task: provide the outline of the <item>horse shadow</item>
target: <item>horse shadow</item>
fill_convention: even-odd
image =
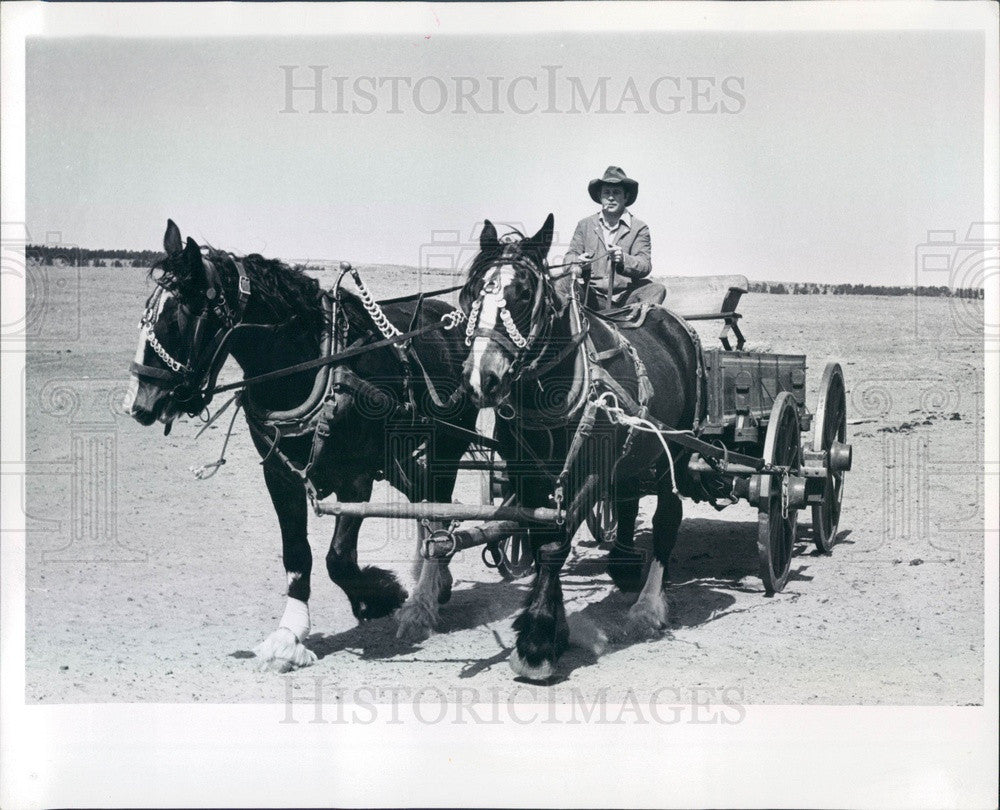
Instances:
[[[467,587],[459,587],[454,590],[448,603],[440,607],[440,622],[435,634],[445,634],[478,628],[509,617],[521,607],[530,584],[530,577],[516,582],[476,582]],[[398,623],[392,616],[364,622],[348,630],[334,634],[312,633],[307,640],[307,646],[321,659],[334,654],[348,652],[365,661],[387,659],[420,652],[425,642],[413,642],[396,638]],[[490,659],[460,659],[477,672],[490,667]],[[502,652],[502,660],[506,659],[506,652]]]
[[[664,635],[669,639],[676,630],[701,626],[717,621],[727,620],[738,614],[766,607],[766,593],[760,578],[757,545],[758,521],[731,521],[693,518],[684,520],[671,557],[668,588],[669,626]],[[564,681],[574,670],[596,664],[601,657],[649,641],[643,637],[630,637],[625,617],[638,595],[613,589],[603,599],[589,604],[578,613],[581,621],[600,630],[607,637],[607,647],[600,654],[583,646],[572,646],[560,660],[559,674],[553,683]],[[815,549],[811,526],[799,523],[787,586],[784,592],[797,596],[794,584],[812,580],[810,569],[815,558],[827,556]],[[606,571],[606,558],[588,556],[569,563],[567,570],[571,575],[596,577]],[[635,544],[637,549],[651,555],[651,529],[641,528],[636,531]],[[738,601],[737,594],[758,595],[758,602]],[[847,541],[850,530],[838,534],[838,543]]]
[[[756,521],[730,521],[695,518],[683,522],[671,559],[668,585],[669,627],[665,634],[668,639],[677,629],[698,627],[766,606],[765,593],[759,575]],[[514,581],[475,582],[455,589],[449,602],[441,607],[438,635],[474,629],[512,617],[522,608],[533,578],[529,577]],[[628,635],[625,618],[637,595],[611,588],[600,600],[589,602],[577,615],[582,623],[600,631],[607,638],[607,647],[600,651],[573,643],[562,657],[552,685],[566,680],[574,670],[594,665],[601,657],[649,640]],[[346,652],[368,662],[421,653],[424,642],[415,643],[396,638],[397,623],[393,617],[364,622],[346,631],[333,634],[312,633],[306,644],[321,658]],[[606,555],[586,555],[569,559],[563,571],[576,589],[609,587]],[[813,560],[827,556],[814,549],[811,526],[799,524],[786,593],[794,592],[794,583],[811,581]],[[462,665],[458,678],[470,678],[506,662],[512,647],[492,630],[497,649],[486,657],[442,660]],[[636,533],[636,548],[651,552],[651,530],[641,527]],[[737,594],[758,595],[760,602],[737,605]],[[838,534],[838,543],[850,543],[847,530]]]

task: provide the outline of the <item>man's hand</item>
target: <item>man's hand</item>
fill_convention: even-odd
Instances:
[[[611,261],[614,266],[623,266],[623,251],[620,245],[614,245],[607,249]]]
[[[584,252],[578,256],[578,260],[580,264],[581,268],[585,270],[590,268],[590,265],[594,257],[590,252]]]

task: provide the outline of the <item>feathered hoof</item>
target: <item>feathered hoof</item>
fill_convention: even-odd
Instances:
[[[433,633],[438,621],[438,613],[435,606],[416,598],[407,601],[400,609],[397,615],[398,625],[396,637],[408,643],[417,643],[427,640]]]
[[[293,632],[286,628],[279,628],[253,649],[254,653],[261,661],[261,668],[273,672],[284,673],[311,665],[318,660],[316,654],[299,642]]]
[[[539,682],[544,682],[550,680],[553,676],[555,672],[554,664],[550,661],[546,660],[542,660],[537,666],[533,666],[527,663],[521,656],[515,648],[511,653],[508,660],[512,670],[520,677],[530,681]]]
[[[608,572],[615,585],[620,591],[629,593],[640,591],[644,583],[643,571],[644,567],[644,558],[642,554],[616,545],[612,549],[609,555]]]
[[[569,628],[564,615],[559,616],[525,611],[514,620],[513,628],[517,634],[517,640],[509,660],[512,668],[521,677],[534,681],[546,681],[555,673],[555,663],[569,645]]]
[[[661,597],[657,599],[644,599],[637,602],[629,611],[627,621],[627,631],[633,638],[648,639],[659,638],[668,628],[668,610],[666,600]]]
[[[391,615],[406,601],[408,594],[392,572],[372,566],[369,566],[361,570],[357,586],[353,589],[352,609],[356,618],[360,621],[376,619]]]

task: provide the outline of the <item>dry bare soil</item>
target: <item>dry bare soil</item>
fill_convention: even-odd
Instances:
[[[612,642],[601,657],[574,646],[560,662],[561,685],[586,695],[656,692],[681,701],[698,689],[732,690],[744,704],[980,704],[983,699],[983,405],[982,303],[906,298],[750,295],[743,301],[744,328],[753,347],[809,355],[807,393],[812,408],[825,361],[838,358],[846,374],[855,469],[848,476],[839,543],[830,557],[816,555],[805,515],[786,591],[766,599],[756,572],[756,512],[744,503],[717,514],[710,506],[688,504],[672,565],[670,633],[654,642],[635,642],[620,632],[631,598],[611,588],[602,551],[582,529],[563,576],[567,605],[604,630]],[[196,422],[179,423],[169,437],[130,421],[117,409],[136,341],[136,324],[148,291],[143,270],[43,268],[29,294],[26,453],[27,462],[26,695],[29,702],[282,702],[288,689],[312,690],[309,680],[259,671],[250,649],[276,627],[284,604],[284,578],[276,523],[245,426],[238,420],[226,466],[211,481],[196,481],[188,468],[218,456],[226,419],[195,442]],[[456,588],[439,633],[416,647],[397,641],[392,617],[358,626],[342,593],[327,579],[322,562],[333,518],[312,519],[310,532],[315,558],[310,646],[321,657],[309,672],[341,688],[467,687],[502,698],[518,688],[505,661],[513,638],[510,624],[524,598],[528,582],[504,583],[471,549],[455,561]],[[360,558],[394,569],[409,585],[414,524],[369,520],[362,529]],[[373,267],[365,272],[376,292],[388,295],[414,288],[415,278],[397,269]],[[459,500],[478,502],[481,481],[471,472],[460,481]],[[639,525],[648,528],[653,504],[644,500]],[[447,286],[452,277],[425,278],[426,286]],[[701,329],[709,346],[716,327]]]

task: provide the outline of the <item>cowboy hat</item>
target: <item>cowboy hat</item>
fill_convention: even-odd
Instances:
[[[619,185],[623,187],[625,198],[625,206],[627,207],[634,203],[638,193],[638,184],[635,180],[628,178],[623,169],[616,166],[609,166],[602,177],[590,181],[588,188],[590,196],[595,202],[600,203],[601,188],[604,184]]]

